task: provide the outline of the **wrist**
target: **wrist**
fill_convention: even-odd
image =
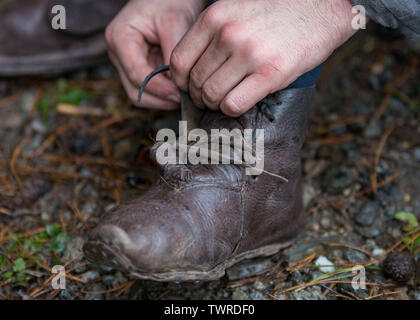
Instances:
[[[359,30],[354,26],[353,22],[359,13],[353,11],[353,6],[350,0],[322,0],[326,2],[328,14],[325,15],[325,27],[332,33],[334,33],[336,40],[340,45],[347,41],[347,40]]]

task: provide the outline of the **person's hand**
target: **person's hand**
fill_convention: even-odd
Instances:
[[[356,32],[350,24],[353,18],[351,2],[346,0],[221,0],[206,9],[177,45],[171,56],[171,75],[176,84],[184,91],[188,91],[195,104],[199,107],[206,106],[213,110],[219,109],[229,116],[240,116],[267,95],[284,88],[304,73],[319,65],[338,47]]]
[[[153,78],[147,86],[140,104],[136,102],[139,87],[147,75],[155,68],[169,63],[170,56],[174,47],[193,23],[205,6],[206,0],[131,0],[114,19],[107,28],[105,34],[109,49],[109,57],[118,70],[124,87],[131,101],[136,105],[159,109],[174,109],[178,107],[180,99],[179,90],[169,78],[162,74]]]

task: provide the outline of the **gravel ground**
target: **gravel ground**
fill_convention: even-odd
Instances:
[[[419,56],[404,40],[372,31],[360,34],[342,48],[325,64],[313,105],[308,138],[303,151],[304,167],[304,201],[307,218],[306,228],[291,247],[271,258],[246,261],[228,270],[227,275],[218,281],[198,283],[160,283],[131,279],[121,272],[88,264],[81,254],[85,233],[99,221],[102,214],[120,203],[136,197],[149,187],[155,178],[155,169],[147,156],[147,147],[151,146],[153,133],[159,128],[171,126],[177,119],[177,113],[161,113],[131,108],[123,93],[114,69],[109,65],[78,72],[59,79],[43,79],[33,78],[0,80],[0,219],[0,299],[310,299],[420,299],[420,252],[419,229],[415,224],[420,217],[420,118]],[[417,279],[410,271],[408,282],[398,282],[393,270],[404,274],[404,259],[399,257],[391,271],[385,272],[382,261],[391,250],[404,252],[408,266],[417,262]],[[51,285],[51,267],[57,264],[65,265],[68,275],[65,290],[54,290]],[[350,284],[353,265],[364,265],[368,286],[356,290]]]

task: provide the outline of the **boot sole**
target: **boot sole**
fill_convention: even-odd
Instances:
[[[130,265],[129,274],[137,278],[145,280],[150,280],[162,282],[166,282],[205,281],[217,280],[225,275],[225,271],[232,266],[244,260],[265,256],[270,256],[291,245],[295,240],[291,240],[286,242],[273,244],[244,252],[229,259],[219,264],[212,269],[207,271],[198,271],[194,270],[188,271],[174,271],[159,273],[142,272],[135,269],[126,257],[122,255],[106,244],[98,242],[88,244],[89,248],[86,248],[90,256],[94,258],[94,262],[106,265],[109,265],[111,260],[111,267],[115,267],[119,265]]]
[[[108,61],[107,55],[100,55],[102,56],[84,58],[70,59],[58,62],[44,61],[31,61],[25,62],[19,61],[7,63],[0,60],[0,77],[7,77],[30,76],[55,76],[82,68],[94,66],[102,64]]]

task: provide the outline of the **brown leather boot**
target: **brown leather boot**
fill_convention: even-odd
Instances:
[[[28,75],[55,74],[100,63],[105,61],[107,48],[103,34],[106,26],[119,11],[127,0],[0,0],[0,76],[15,76]],[[54,30],[52,26],[52,8],[56,5],[63,5],[66,11],[66,30]]]
[[[204,165],[165,165],[162,169],[161,178],[141,197],[107,213],[99,225],[90,232],[88,241],[84,246],[85,255],[90,261],[126,271],[139,278],[166,281],[211,280],[223,277],[226,268],[244,259],[274,254],[291,242],[303,226],[303,215],[301,193],[301,165],[300,152],[305,137],[308,110],[314,88],[284,90],[271,95],[264,99],[266,112],[261,108],[256,106],[238,118],[231,118],[219,112],[204,110],[199,126],[208,132],[212,129],[264,129],[264,170],[272,174],[264,173],[257,176],[246,175],[243,167],[232,164]],[[287,177],[287,182],[271,174]]]

